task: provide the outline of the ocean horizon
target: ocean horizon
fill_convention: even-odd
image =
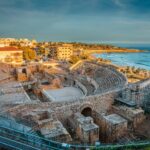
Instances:
[[[150,44],[149,46],[145,45],[147,46],[121,46],[124,47],[131,49],[138,49],[143,50],[143,52],[133,53],[107,53],[99,54],[95,54],[93,55],[97,58],[102,58],[107,59],[113,61],[111,62],[117,65],[124,66],[134,66],[134,67],[143,69],[150,70]]]

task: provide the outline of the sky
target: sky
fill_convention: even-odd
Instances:
[[[150,0],[0,0],[0,38],[4,37],[36,39],[38,41],[57,41],[80,42],[113,43],[137,43],[150,44]]]

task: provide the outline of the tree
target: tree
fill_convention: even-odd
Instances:
[[[40,46],[38,48],[38,55],[45,55],[45,48],[44,48]]]
[[[83,54],[79,56],[81,57],[79,58],[84,59],[88,59],[88,55],[87,54]]]
[[[77,56],[72,55],[70,58],[70,62],[74,64],[81,59]]]
[[[36,52],[28,47],[22,47],[23,52],[23,56],[25,60],[32,60],[36,59]]]

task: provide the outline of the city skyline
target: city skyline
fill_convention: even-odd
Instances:
[[[79,0],[74,1],[72,0],[68,0],[64,1],[60,0],[51,1],[47,0],[44,1],[40,0],[9,0],[11,1],[6,0],[4,1],[0,1],[0,16],[1,20],[0,27],[0,37],[5,37],[24,38],[35,39],[39,41],[65,41],[72,42],[70,41],[85,42],[95,42],[118,43],[150,43],[150,19],[149,21],[150,13],[150,1],[148,0],[143,1],[137,0],[85,0],[87,1]]]

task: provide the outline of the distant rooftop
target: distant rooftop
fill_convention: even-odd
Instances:
[[[0,47],[0,51],[22,51],[22,50],[15,47]]]

